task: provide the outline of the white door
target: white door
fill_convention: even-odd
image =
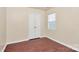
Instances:
[[[41,30],[40,27],[41,29],[40,25],[41,15],[40,13],[31,13],[29,16],[29,32],[27,33],[29,33],[28,37],[29,39],[36,38],[40,37]]]

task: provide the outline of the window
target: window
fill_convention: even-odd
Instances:
[[[56,30],[56,13],[52,13],[54,14],[49,14],[48,17],[48,29],[51,30]]]

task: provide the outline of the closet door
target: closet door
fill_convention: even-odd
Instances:
[[[28,37],[30,38],[28,39],[36,38],[40,37],[41,29],[40,22],[41,18],[41,14],[38,12],[32,12],[29,16],[29,21],[28,19],[29,23],[29,32],[27,33],[29,33]]]

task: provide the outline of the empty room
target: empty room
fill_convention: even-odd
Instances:
[[[0,51],[3,52],[78,52],[79,50],[79,7],[0,7]]]

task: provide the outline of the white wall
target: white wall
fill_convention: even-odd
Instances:
[[[55,12],[57,16],[56,19],[57,17],[56,26],[57,27],[55,31],[53,31],[47,30],[47,36],[48,36],[55,39],[56,40],[57,40],[71,46],[73,46],[73,47],[78,49],[79,51],[79,8],[76,8],[72,7],[74,8],[70,8],[64,7],[66,8],[62,7],[63,8],[59,7],[61,8],[54,8],[50,10],[47,11],[47,13],[54,13]]]
[[[0,7],[0,50],[1,52],[3,48],[6,43],[6,9],[4,7]]]
[[[26,10],[27,12],[26,8],[20,8],[14,7],[16,8],[8,7],[7,10],[7,43],[10,42],[14,42],[19,40],[26,39],[27,35],[27,13]]]
[[[32,8],[20,7],[8,7],[7,10],[7,43],[16,42],[17,41],[26,40],[28,35],[28,17],[31,12],[35,12],[36,11],[41,13],[43,17],[41,18],[44,19],[45,19],[44,15],[45,17],[45,12],[42,10]],[[43,31],[45,30],[44,27],[44,23],[42,23],[43,22],[45,21],[43,20],[42,19],[41,23],[42,27],[42,31],[41,35],[45,34],[44,33]],[[42,24],[43,24],[43,25],[42,26]]]

